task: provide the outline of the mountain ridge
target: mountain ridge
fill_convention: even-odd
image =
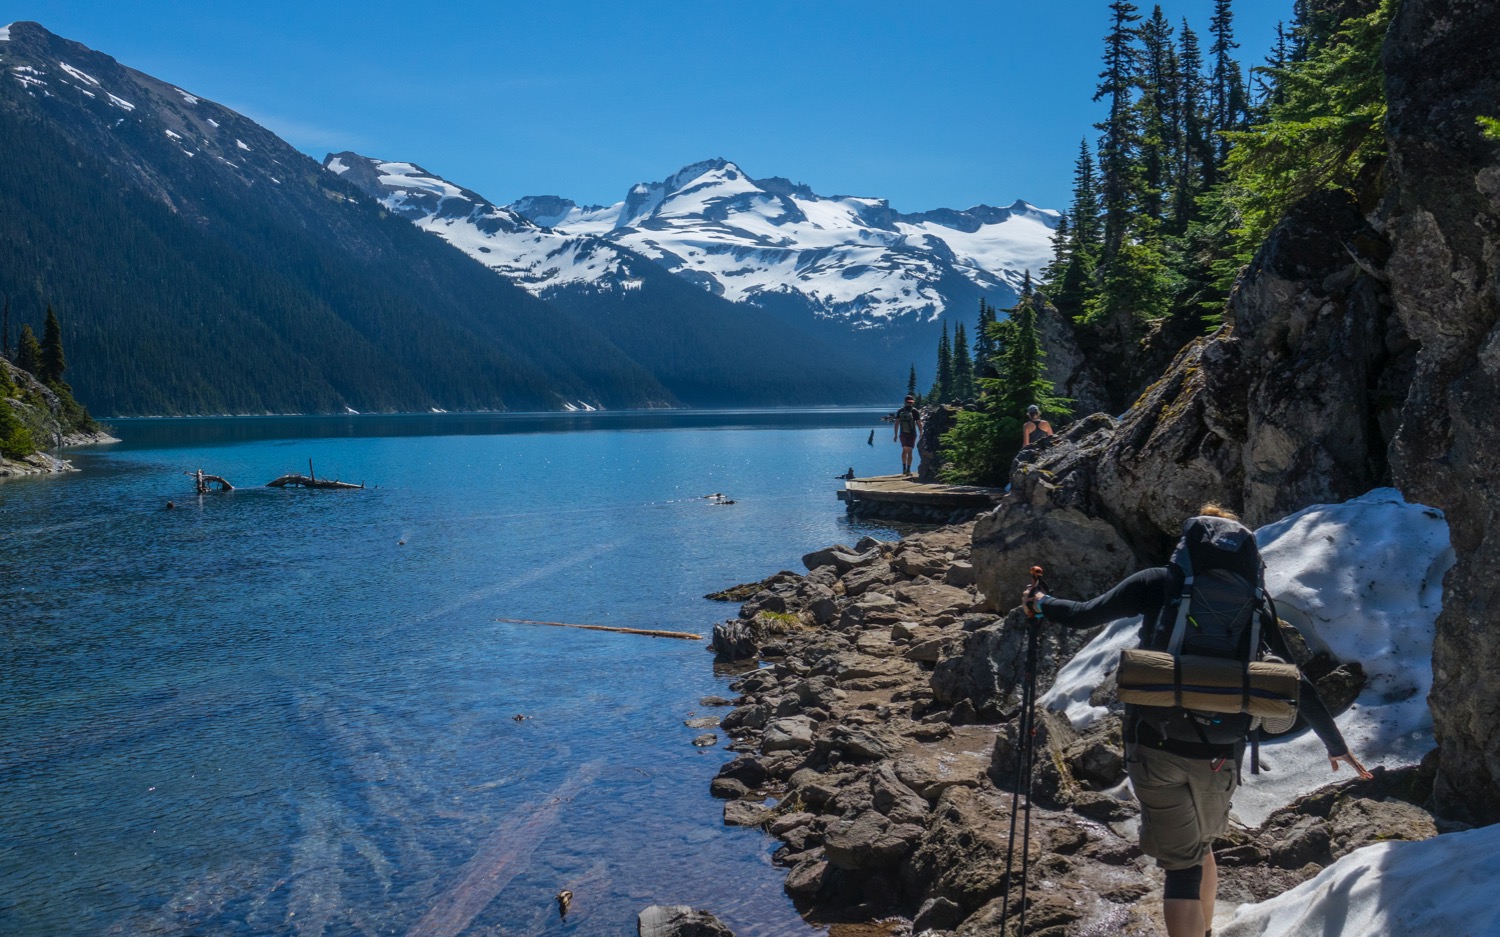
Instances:
[[[98,412],[112,415],[457,410],[557,410],[570,404],[612,408],[705,405],[678,397],[642,365],[564,304],[543,302],[397,217],[247,117],[33,24],[11,23],[0,42],[0,139],[10,164],[0,183],[0,292],[12,298],[17,324],[53,303],[63,320],[75,389]],[[882,395],[853,365],[804,380],[775,381],[745,368],[734,385],[738,405],[865,403]]]

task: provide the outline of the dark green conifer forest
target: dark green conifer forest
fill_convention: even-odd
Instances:
[[[986,343],[978,358],[984,393],[978,410],[961,414],[958,426],[944,438],[945,477],[1002,485],[1018,445],[1025,405],[1037,402],[1054,419],[1067,410],[1041,375],[1042,347],[1034,341],[1036,305],[1049,303],[1072,328],[1074,337],[1102,379],[1113,413],[1125,408],[1187,340],[1219,326],[1233,281],[1289,206],[1320,189],[1358,190],[1382,166],[1385,107],[1380,65],[1381,45],[1392,14],[1394,0],[1298,0],[1263,63],[1247,70],[1236,54],[1233,0],[1217,0],[1206,33],[1210,40],[1206,60],[1196,33],[1184,19],[1175,27],[1160,4],[1146,16],[1129,0],[1110,2],[1095,100],[1106,108],[1095,146],[1084,139],[1074,166],[1073,200],[1054,238],[1055,253],[1036,296],[1025,295],[1007,321],[980,325]]]

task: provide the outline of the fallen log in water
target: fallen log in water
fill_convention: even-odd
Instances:
[[[601,763],[591,762],[583,765],[543,802],[519,806],[510,813],[459,872],[457,879],[438,895],[426,912],[407,930],[407,937],[457,937],[494,900],[515,877],[526,870],[531,855],[558,823],[559,816],[575,796],[592,783]]]
[[[496,622],[526,624],[620,633],[688,640],[704,640],[701,634],[611,626],[607,626],[507,618],[495,618]]]
[[[365,485],[349,483],[336,480],[327,480],[299,474],[287,474],[279,477],[267,483],[266,487],[283,488],[289,486],[297,486],[307,488],[332,489],[363,489]]]
[[[217,484],[222,492],[234,490],[234,486],[225,479],[219,476],[204,473],[202,469],[194,471],[186,471],[182,474],[195,478],[196,491],[200,494],[207,493],[211,484]]]

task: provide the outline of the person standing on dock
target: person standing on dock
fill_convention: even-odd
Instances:
[[[915,396],[909,395],[905,397],[904,405],[895,415],[894,426],[895,434],[892,441],[898,441],[902,448],[902,476],[911,475],[912,454],[922,427],[919,413],[915,405]]]

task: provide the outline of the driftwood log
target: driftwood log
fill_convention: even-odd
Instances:
[[[510,618],[495,618],[495,622],[547,626],[639,635],[644,636],[691,640],[702,640],[702,636],[698,634],[647,629],[640,629],[616,626],[608,626]]]
[[[234,490],[234,486],[225,479],[219,476],[204,473],[202,469],[191,472],[182,473],[195,479],[196,492],[200,494],[207,493],[210,489],[210,485],[218,484],[220,491],[229,491]]]
[[[266,487],[283,488],[289,486],[297,486],[307,488],[332,489],[362,489],[366,486],[334,480],[318,479],[314,477],[298,474],[288,474],[277,478],[267,483]]]

